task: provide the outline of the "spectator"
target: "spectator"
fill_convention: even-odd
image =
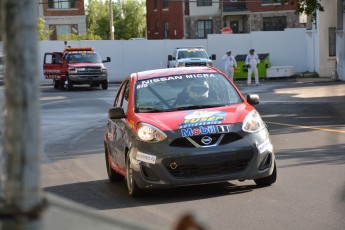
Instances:
[[[259,63],[260,63],[260,60],[257,54],[256,54],[254,49],[251,49],[249,52],[249,53],[246,58],[245,62],[247,66],[248,70],[247,84],[248,86],[251,84],[251,80],[252,74],[254,71],[255,80],[255,84],[258,85],[259,85],[259,81],[258,70],[257,68]]]
[[[223,56],[222,60],[224,61],[225,67],[225,73],[233,82],[234,72],[234,67],[237,67],[237,63],[233,55],[232,56],[232,51],[228,50],[224,56]]]

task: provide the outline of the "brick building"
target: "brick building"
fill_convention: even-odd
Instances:
[[[43,18],[45,22],[46,29],[53,30],[49,40],[57,40],[58,36],[66,34],[86,34],[86,18],[84,6],[84,0],[37,0],[38,4],[38,16]]]
[[[234,33],[249,33],[253,31],[268,31],[283,30],[286,28],[296,28],[300,27],[299,16],[295,14],[296,5],[296,1],[292,4],[281,5],[280,3],[273,3],[272,0],[251,1],[223,0],[218,1],[206,0],[181,1],[177,0],[146,0],[147,16],[147,39],[187,39],[206,38],[208,34],[220,34],[223,27],[230,27]]]

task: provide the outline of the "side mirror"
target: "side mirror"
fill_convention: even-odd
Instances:
[[[126,116],[122,107],[115,107],[108,110],[108,118],[113,119],[119,119],[126,118]]]
[[[107,62],[111,62],[111,58],[109,57],[107,57],[107,59],[102,61],[103,63]]]
[[[172,55],[168,55],[168,61],[169,61],[173,60]]]
[[[216,60],[216,56],[217,55],[213,54],[212,53],[211,60]]]
[[[251,105],[259,104],[260,102],[259,95],[257,94],[251,94],[247,95],[247,102]]]

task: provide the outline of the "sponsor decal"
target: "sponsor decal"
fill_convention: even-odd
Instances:
[[[60,70],[58,69],[47,69],[43,71],[45,72],[43,73],[48,73],[46,74],[53,73],[60,73]]]
[[[226,115],[226,113],[225,112],[213,111],[195,111],[191,113],[184,117],[182,124],[180,125],[180,129],[198,126],[210,125],[221,124]]]
[[[265,140],[264,142],[257,146],[257,147],[259,151],[259,153],[263,153],[264,152],[270,148],[271,148],[271,144],[269,140],[270,139]]]
[[[137,89],[145,88],[152,84],[159,82],[171,81],[178,80],[188,79],[195,78],[215,78],[215,75],[213,74],[204,73],[200,74],[196,74],[180,75],[164,77],[155,78],[146,80],[142,80],[137,83],[136,88]]]
[[[136,159],[136,160],[145,162],[153,164],[155,164],[156,158],[156,156],[143,153],[139,152],[137,152]]]
[[[196,136],[203,135],[214,134],[229,133],[230,131],[230,125],[212,125],[210,126],[202,126],[190,128],[185,128],[181,129],[181,134],[183,137]]]
[[[208,145],[212,143],[212,138],[208,136],[204,136],[201,140],[202,143],[206,145]]]

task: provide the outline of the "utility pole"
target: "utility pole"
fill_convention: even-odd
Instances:
[[[6,68],[5,85],[5,103],[6,113],[4,116],[4,150],[3,152],[6,156],[6,176],[4,184],[4,204],[0,204],[0,229],[23,230],[37,230],[42,228],[42,224],[40,216],[45,206],[43,200],[40,188],[40,162],[39,158],[41,150],[40,145],[40,118],[38,70],[38,66],[37,59],[38,55],[37,46],[37,20],[36,16],[37,4],[37,0],[23,0],[19,1],[7,0],[1,0],[0,3],[1,30],[4,47]]]
[[[109,14],[110,30],[110,40],[114,40],[114,32],[113,17],[113,13],[112,0],[109,0]]]

